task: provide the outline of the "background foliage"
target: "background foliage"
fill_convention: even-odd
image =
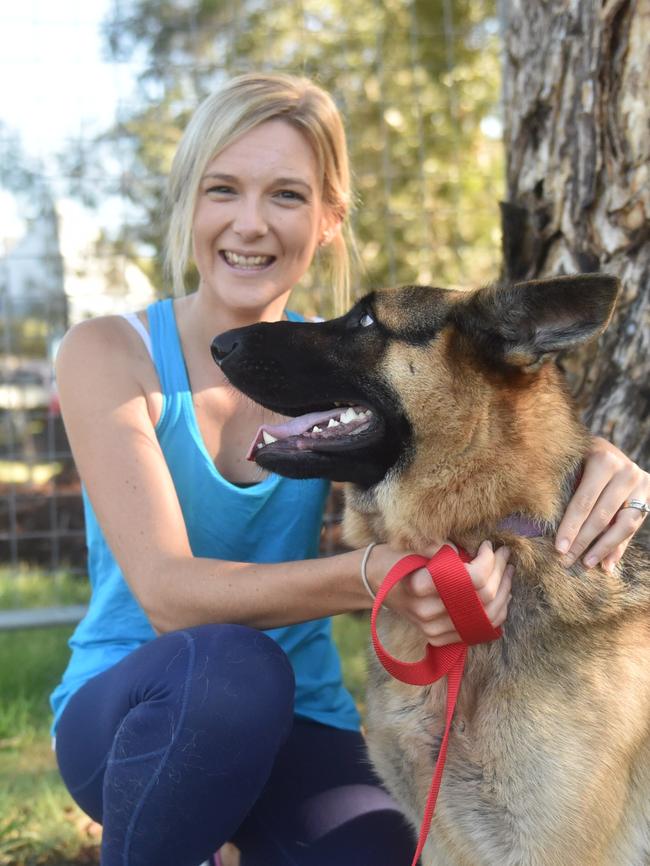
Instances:
[[[146,267],[156,286],[162,288],[161,255],[165,223],[162,204],[165,179],[180,132],[197,103],[229,75],[253,69],[283,71],[310,76],[331,92],[345,117],[358,201],[353,217],[362,265],[357,282],[358,288],[401,282],[468,284],[495,278],[499,265],[498,201],[502,187],[502,149],[498,134],[499,37],[493,0],[384,0],[356,0],[353,14],[345,0],[239,0],[201,0],[192,4],[177,0],[138,0],[120,5],[105,26],[106,49],[113,61],[137,62],[139,71],[137,91],[123,108],[120,120],[103,138],[91,159],[120,158],[119,189],[79,183],[77,189],[88,196],[110,194],[126,197],[131,204],[129,223],[104,240]],[[318,269],[299,294],[297,307],[329,315],[329,295]]]

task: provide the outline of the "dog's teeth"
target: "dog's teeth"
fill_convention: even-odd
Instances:
[[[277,438],[273,436],[266,431],[263,431],[262,434],[263,439],[265,444],[270,444],[277,441]]]
[[[330,428],[334,427],[339,426],[340,422],[333,418],[331,418],[328,423],[327,427]]]
[[[355,420],[359,417],[354,408],[350,407],[341,415],[340,419],[341,423],[349,423]]]
[[[256,445],[256,449],[259,449],[263,447],[263,443],[261,442]]]
[[[322,432],[322,428],[318,427],[319,426],[314,426],[311,432],[313,432],[317,433]]]

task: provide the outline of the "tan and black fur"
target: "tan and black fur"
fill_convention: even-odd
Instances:
[[[322,476],[347,481],[345,536],[356,547],[377,539],[411,551],[447,537],[473,552],[484,537],[511,547],[515,572],[511,602],[502,640],[471,648],[456,711],[441,792],[423,860],[424,866],[648,866],[650,862],[650,567],[647,554],[632,546],[613,574],[578,563],[567,569],[553,547],[554,532],[578,477],[588,442],[553,359],[554,353],[597,336],[607,325],[617,295],[616,279],[602,275],[558,278],[462,293],[421,286],[378,291],[362,299],[346,316],[323,324],[265,324],[230,332],[214,341],[213,353],[232,383],[263,405],[291,416],[343,403],[372,410],[371,422],[355,431],[295,436],[260,448],[255,458],[263,466],[294,477]],[[375,766],[415,827],[419,827],[443,728],[445,683],[423,688],[398,683],[371,659],[367,719],[368,743]],[[422,638],[415,627],[386,611],[381,614],[380,633],[389,650],[406,661],[423,655]],[[511,514],[525,515],[547,530],[540,538],[522,538],[498,530],[498,523]]]

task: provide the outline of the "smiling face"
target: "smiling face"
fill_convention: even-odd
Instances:
[[[316,158],[306,138],[295,128],[283,120],[272,120],[263,123],[244,134],[218,154],[207,166],[200,183],[193,225],[194,258],[200,275],[200,290],[216,300],[222,309],[243,319],[280,317],[289,293],[310,266],[316,247],[331,223],[322,202],[321,185]]]

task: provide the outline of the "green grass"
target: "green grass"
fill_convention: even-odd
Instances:
[[[75,866],[98,863],[98,840],[96,829],[74,804],[60,779],[51,747],[49,729],[51,717],[48,699],[67,662],[69,653],[67,642],[72,630],[70,626],[0,632],[0,866]],[[87,582],[64,574],[47,575],[34,570],[22,569],[16,572],[3,567],[0,571],[0,609],[11,609],[86,602],[88,595]]]
[[[68,658],[67,641],[71,627],[0,633],[0,803],[0,866],[35,866],[41,864],[94,863],[98,858],[88,859],[98,846],[94,828],[72,802],[59,777],[49,735],[50,714],[48,695],[59,678]]]
[[[74,804],[60,779],[50,744],[49,727],[51,719],[48,698],[67,663],[69,652],[66,644],[73,628],[67,626],[46,629],[0,632],[0,866],[93,866],[98,863],[99,830]],[[0,609],[83,603],[88,599],[87,582],[63,574],[49,575],[27,570],[15,573],[4,567],[0,571]],[[369,635],[368,617],[348,614],[334,619],[334,635],[341,653],[345,682],[363,712],[366,649]]]
[[[344,680],[347,687],[351,692],[362,715],[365,707],[365,687],[367,672],[366,664],[368,648],[370,644],[370,633],[369,616],[349,614],[335,617],[333,621],[333,634],[341,656]]]
[[[88,583],[86,579],[72,576],[65,572],[46,573],[25,567],[14,569],[0,566],[0,609],[4,610],[22,608],[28,608],[55,605],[81,604],[87,602],[89,595]]]

